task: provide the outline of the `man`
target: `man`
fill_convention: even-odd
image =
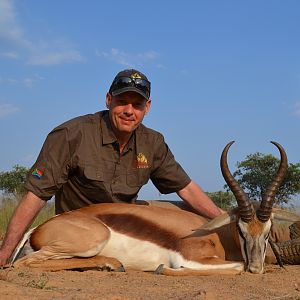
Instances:
[[[213,218],[223,213],[201,189],[196,183],[192,181],[175,159],[160,133],[147,128],[141,124],[145,115],[149,112],[151,104],[150,95],[150,83],[145,75],[136,70],[131,69],[119,72],[113,81],[106,97],[107,110],[73,119],[57,127],[49,134],[35,163],[31,169],[26,184],[27,193],[16,209],[10,222],[0,253],[0,266],[6,263],[23,235],[45,203],[55,194],[56,214],[79,208],[86,205],[104,202],[116,202],[135,203],[139,189],[151,179],[160,192],[165,194],[175,192],[196,211],[209,218]]]

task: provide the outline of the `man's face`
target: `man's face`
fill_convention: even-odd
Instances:
[[[106,104],[109,109],[110,113],[110,118],[114,131],[117,136],[124,134],[128,134],[133,132],[138,126],[142,121],[145,115],[149,111],[151,104],[151,100],[147,100],[137,93],[133,92],[126,92],[116,96],[112,96],[109,92],[106,97]]]

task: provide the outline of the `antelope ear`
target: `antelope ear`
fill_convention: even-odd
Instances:
[[[236,213],[237,209],[234,209],[229,212],[227,212],[213,219],[199,228],[201,230],[207,230],[207,231],[215,229],[228,224],[236,220]]]
[[[274,219],[276,220],[285,221],[295,222],[300,221],[300,215],[290,211],[286,210],[279,209],[277,208],[273,208]]]

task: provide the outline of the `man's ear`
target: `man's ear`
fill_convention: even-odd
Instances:
[[[107,93],[106,96],[106,106],[109,110],[111,102],[111,97],[112,97],[110,93]]]
[[[151,105],[151,99],[149,99],[146,103],[146,110],[145,114],[147,114],[149,112]]]

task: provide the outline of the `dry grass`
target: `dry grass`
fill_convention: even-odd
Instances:
[[[14,211],[14,210],[18,204],[18,200],[11,198],[5,197],[7,198],[2,198],[2,200],[0,203],[0,240],[2,240],[4,234],[9,223],[11,217]],[[55,214],[54,203],[50,202],[40,211],[40,212],[32,225],[32,227],[36,226],[44,222],[48,219]]]

